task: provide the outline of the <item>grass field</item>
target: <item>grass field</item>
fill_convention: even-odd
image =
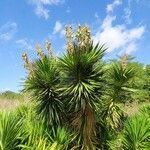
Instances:
[[[11,91],[8,91],[0,93],[0,110],[9,110],[14,109],[22,103],[24,102],[24,95],[19,93],[16,93]]]

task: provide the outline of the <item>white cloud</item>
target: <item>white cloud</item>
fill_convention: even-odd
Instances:
[[[135,51],[136,51],[137,47],[137,46],[138,45],[133,42],[131,42],[128,46],[127,44],[126,51],[124,51],[128,54],[130,54]]]
[[[56,21],[53,32],[53,34],[55,34],[61,31],[63,27],[62,28],[62,24],[58,21]]]
[[[46,19],[50,18],[49,17],[49,10],[43,7],[43,5],[37,5],[36,9],[35,10],[36,15],[40,17],[44,17]]]
[[[97,12],[95,12],[94,17],[97,19],[99,19],[99,16]]]
[[[5,24],[0,27],[0,40],[7,41],[12,39],[17,30],[17,24],[14,22],[9,22]]]
[[[115,8],[116,7],[122,4],[122,0],[114,0],[113,3],[107,5],[106,9],[108,13],[110,12],[114,12],[113,11]]]
[[[56,21],[53,31],[53,34],[61,34],[59,35],[64,36],[65,33],[64,26],[60,21]]]
[[[127,3],[128,3],[126,8],[124,8],[124,14],[123,18],[125,19],[126,24],[131,24],[132,22],[131,13],[132,15],[131,6],[131,0],[128,0]],[[136,0],[135,1],[136,3]],[[133,2],[133,1],[132,0],[132,2]]]
[[[131,16],[131,10],[128,6],[128,8],[125,8],[124,11],[125,14],[124,15],[125,20],[127,24],[131,24],[132,21]]]
[[[35,10],[34,10],[36,15],[40,17],[44,17],[46,19],[50,18],[49,17],[49,9],[47,7],[52,5],[56,5],[63,2],[65,0],[29,0],[30,3],[35,6]]]
[[[102,26],[103,30],[104,28],[108,28],[112,26],[112,22],[116,19],[116,16],[113,16],[107,15],[105,19],[103,21]]]
[[[139,41],[142,37],[145,31],[145,26],[141,25],[142,26],[137,26],[132,28],[128,28],[126,24],[131,23],[131,19],[130,17],[131,13],[130,6],[131,1],[129,0],[128,1],[128,6],[125,11],[125,23],[119,24],[114,24],[116,20],[116,16],[112,15],[111,12],[118,6],[122,4],[122,0],[114,0],[112,4],[108,4],[106,10],[107,14],[102,23],[100,27],[97,31],[93,37],[94,42],[96,43],[98,42],[106,44],[106,45],[108,48],[107,52],[113,52],[117,50],[124,53],[124,52],[129,54],[138,49],[138,43]]]
[[[134,4],[135,6],[135,4],[139,5],[143,5],[144,4],[145,5],[146,3],[147,7],[150,3],[149,4],[150,1],[148,0],[126,0],[127,4],[127,6],[128,7],[124,8],[124,14],[123,18],[125,19],[125,23],[127,24],[131,24],[132,22],[132,17],[131,19],[132,11],[132,4]]]
[[[29,50],[33,49],[32,45],[31,45],[29,40],[27,39],[20,39],[16,41],[16,44],[20,47],[18,48]]]
[[[94,42],[96,42],[105,43],[108,48],[108,52],[111,52],[117,50],[122,50],[126,52],[127,53],[131,53],[131,52],[136,50],[137,46],[137,42],[141,39],[144,33],[145,29],[145,27],[143,26],[136,27],[129,29],[127,28],[126,24],[116,25],[111,24],[116,20],[116,17],[114,16],[107,15],[105,19],[103,21],[101,29],[97,31],[95,35],[93,37]]]
[[[44,5],[51,5],[55,4],[55,5],[59,3],[61,1],[59,0],[35,0],[33,1],[38,1],[42,3]]]

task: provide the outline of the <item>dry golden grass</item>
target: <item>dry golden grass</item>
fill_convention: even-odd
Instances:
[[[137,102],[134,102],[130,103],[124,106],[124,111],[128,114],[126,115],[130,116],[134,115],[139,112],[139,110],[140,104]]]
[[[10,110],[14,109],[22,103],[18,100],[2,99],[0,99],[0,110]]]

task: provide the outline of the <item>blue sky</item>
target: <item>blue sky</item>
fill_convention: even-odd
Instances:
[[[34,46],[37,42],[43,45],[45,40],[48,39],[52,42],[52,45],[55,50],[56,54],[59,55],[63,53],[65,45],[64,36],[64,28],[66,24],[71,24],[75,28],[79,24],[87,24],[90,26],[92,33],[92,37],[95,42],[105,43],[109,48],[105,57],[105,59],[115,58],[116,56],[126,52],[135,56],[137,61],[146,64],[150,64],[150,19],[149,15],[150,5],[150,0],[0,0],[0,91],[8,90],[12,90],[17,91],[21,89],[23,80],[26,75],[26,73],[23,67],[23,63],[21,55],[24,51],[28,52],[31,58],[35,58]]]

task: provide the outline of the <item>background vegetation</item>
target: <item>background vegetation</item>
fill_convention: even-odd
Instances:
[[[23,54],[23,58],[25,62],[25,67],[28,72],[23,84],[24,87],[23,94],[17,94],[9,91],[0,94],[1,99],[23,100],[13,109],[1,109],[0,114],[0,150],[86,150],[150,150],[150,85],[150,65],[144,65],[134,61],[134,59],[126,54],[122,55],[118,60],[113,60],[106,62],[103,60],[106,50],[105,45],[96,44],[92,42],[90,33],[88,27],[84,26],[83,27],[79,26],[76,32],[73,33],[72,29],[69,25],[66,29],[66,35],[67,43],[66,47],[67,51],[63,56],[56,57],[52,52],[50,42],[46,41],[45,46],[45,50],[38,45],[36,47],[38,58],[30,61],[27,54]],[[24,96],[25,92],[29,97]]]

